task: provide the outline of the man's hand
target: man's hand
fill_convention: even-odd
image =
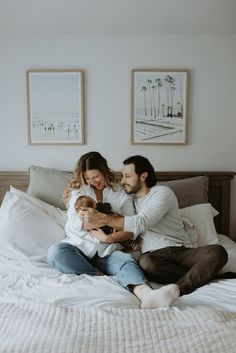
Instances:
[[[97,228],[99,229],[92,229],[88,232],[90,233],[95,237],[101,242],[104,243],[108,242],[109,238],[109,236],[105,234],[102,230],[103,229]]]
[[[79,212],[79,216],[83,223],[83,228],[87,230],[90,230],[95,228],[99,228],[107,224],[108,220],[107,217],[108,219],[107,215],[100,212],[92,208],[86,207],[82,207],[80,211]]]

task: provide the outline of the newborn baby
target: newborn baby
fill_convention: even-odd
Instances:
[[[78,213],[82,206],[83,207],[89,207],[94,208],[100,212],[107,214],[112,214],[112,212],[111,205],[108,203],[98,202],[89,196],[85,195],[80,195],[77,199],[74,206],[77,213]],[[138,241],[136,240],[127,240],[121,243],[121,245],[125,247],[128,250],[140,250],[140,245]],[[109,226],[105,225],[105,226],[101,227],[104,233],[108,235],[116,231],[115,229]]]

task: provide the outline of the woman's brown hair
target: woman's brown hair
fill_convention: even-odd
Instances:
[[[73,178],[69,182],[66,188],[63,196],[65,201],[68,202],[71,194],[71,191],[75,189],[79,189],[87,184],[83,176],[84,172],[95,169],[100,171],[103,175],[105,179],[106,185],[113,187],[113,184],[117,181],[113,171],[110,169],[106,160],[100,153],[95,151],[91,151],[81,156],[77,162],[74,171]]]

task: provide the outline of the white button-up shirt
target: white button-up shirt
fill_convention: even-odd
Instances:
[[[86,185],[79,190],[73,190],[71,196],[69,203],[67,212],[68,220],[66,224],[65,229],[67,237],[63,241],[71,244],[79,248],[87,257],[92,258],[97,252],[99,257],[103,257],[111,254],[114,250],[123,248],[119,243],[101,243],[98,239],[93,236],[87,231],[83,229],[83,225],[76,211],[74,206],[76,201],[78,197],[82,195],[86,195],[91,197],[96,200],[96,196],[93,188],[88,185]],[[106,187],[103,191],[103,202],[107,202],[111,204],[112,212],[116,214],[125,215],[134,215],[134,209],[133,205],[132,198],[125,193],[124,189],[117,184],[112,187]]]

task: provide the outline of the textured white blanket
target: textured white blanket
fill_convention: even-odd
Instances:
[[[212,309],[204,308],[189,308],[182,311],[171,308],[164,310],[114,309],[108,311],[104,309],[92,308],[68,308],[42,303],[37,304],[24,302],[17,304],[0,304],[0,353],[11,353],[116,353],[211,353],[231,353],[236,352],[236,313],[217,312]]]

